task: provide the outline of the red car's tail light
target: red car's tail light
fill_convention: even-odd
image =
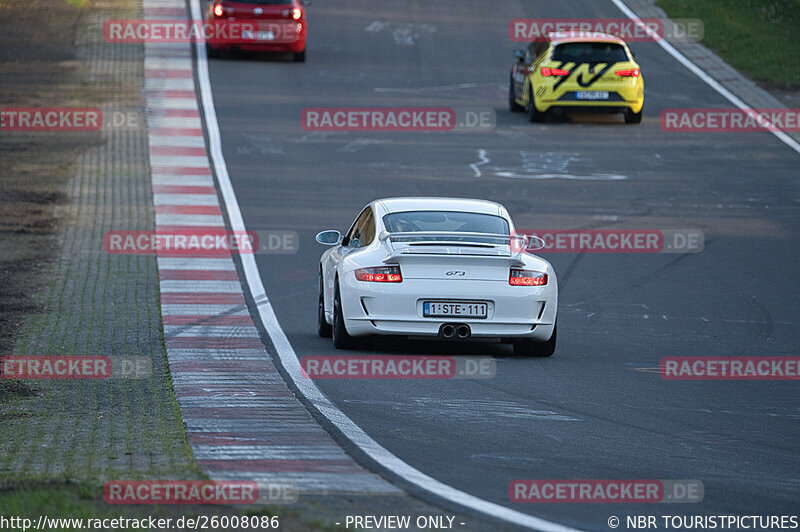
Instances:
[[[570,74],[570,72],[566,70],[562,69],[545,67],[542,67],[541,70],[542,76],[546,77],[553,76],[566,76]]]
[[[383,266],[379,267],[375,267],[356,269],[355,272],[356,279],[359,281],[374,282],[379,282],[398,283],[402,282],[402,276],[399,266]]]
[[[639,77],[640,73],[639,69],[633,68],[635,69],[626,69],[618,70],[614,73],[618,76],[625,77]]]
[[[548,277],[546,273],[530,270],[510,269],[509,284],[513,286],[545,286],[548,282]]]
[[[292,19],[297,20],[299,20],[302,16],[302,10],[299,8],[293,8],[291,15]]]
[[[223,8],[222,4],[217,4],[214,8],[213,12],[215,16],[219,17],[223,16]]]

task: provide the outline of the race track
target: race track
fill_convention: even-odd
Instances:
[[[797,509],[800,492],[798,387],[795,382],[667,381],[656,372],[661,357],[676,355],[797,355],[796,324],[800,317],[796,263],[800,256],[798,154],[769,133],[667,133],[658,125],[661,109],[693,107],[732,107],[729,102],[654,43],[631,43],[647,83],[643,124],[626,126],[619,116],[581,116],[534,125],[506,108],[507,82],[515,44],[508,38],[508,22],[515,18],[623,17],[610,0],[532,1],[317,0],[308,10],[310,29],[308,61],[302,64],[274,55],[228,57],[208,62],[225,159],[248,230],[296,230],[301,237],[298,254],[257,254],[259,272],[282,327],[299,356],[334,354],[331,342],[316,336],[317,268],[322,248],[313,238],[322,229],[346,229],[363,206],[374,198],[404,195],[472,197],[503,202],[520,228],[612,228],[697,229],[706,235],[703,252],[690,254],[548,254],[560,278],[559,347],[554,359],[513,358],[510,346],[489,343],[453,344],[414,341],[372,342],[360,353],[493,355],[497,363],[496,378],[481,380],[328,380],[316,382],[323,392],[370,436],[405,462],[440,481],[478,497],[555,522],[590,530],[608,530],[607,517],[640,514],[785,514]],[[674,505],[520,504],[509,501],[509,482],[526,479],[699,479],[706,488],[702,503]],[[308,132],[301,127],[300,114],[306,107],[428,107],[493,108],[497,126],[492,130],[439,132]],[[402,484],[423,499],[438,502],[432,495]]]

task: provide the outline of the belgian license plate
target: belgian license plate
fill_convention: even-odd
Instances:
[[[435,301],[425,301],[423,304],[423,317],[454,317],[483,319],[487,318],[488,310],[486,303],[469,303],[461,302]]]
[[[257,40],[274,40],[274,33],[271,31],[254,31],[243,30],[242,35],[244,39]]]
[[[608,100],[609,96],[609,91],[577,91],[576,94],[576,99],[583,100]]]

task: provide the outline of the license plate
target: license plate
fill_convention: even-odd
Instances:
[[[488,307],[486,303],[470,303],[439,301],[427,301],[423,303],[423,317],[453,317],[485,319],[488,313]]]
[[[576,94],[576,99],[583,100],[607,100],[609,97],[609,91],[577,91]]]
[[[254,32],[247,30],[242,30],[242,36],[244,39],[255,40],[274,40],[274,33],[271,31],[258,31]]]

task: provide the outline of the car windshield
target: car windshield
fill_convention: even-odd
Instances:
[[[485,233],[503,235],[509,235],[509,226],[507,221],[499,216],[467,212],[443,211],[410,211],[387,214],[383,218],[384,224],[389,232],[421,232],[419,231]]]
[[[595,42],[576,42],[561,44],[556,47],[553,54],[552,59],[556,61],[580,63],[614,63],[628,61],[627,55],[623,46],[617,43]]]

